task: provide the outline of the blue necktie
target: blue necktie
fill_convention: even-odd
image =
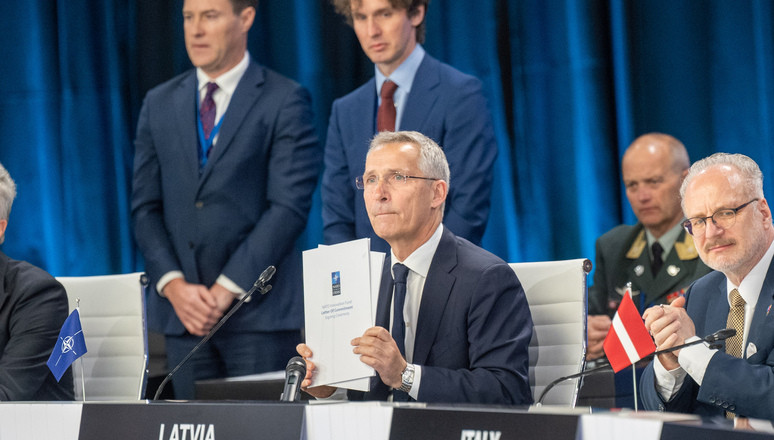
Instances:
[[[405,325],[403,313],[406,295],[406,284],[408,268],[402,264],[398,263],[393,266],[394,282],[393,315],[393,321],[391,333],[401,353],[405,357]]]
[[[409,269],[402,264],[398,263],[393,266],[394,282],[394,303],[393,316],[392,335],[396,342],[402,356],[406,359],[405,350],[405,324],[403,311],[407,292],[406,285],[407,277]],[[397,389],[393,391],[393,402],[404,402],[409,400],[408,394]]]

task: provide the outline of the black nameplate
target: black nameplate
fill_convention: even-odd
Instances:
[[[436,439],[485,440],[501,440],[527,438],[560,440],[564,439],[575,440],[579,415],[569,414],[530,413],[525,411],[496,409],[489,410],[446,408],[441,409],[431,408],[394,408],[390,434],[390,440],[432,440]]]
[[[167,440],[224,440],[249,438],[254,439],[300,439],[304,414],[304,404],[254,403],[151,402],[132,404],[93,403],[83,404],[79,440],[134,440],[138,439]]]
[[[700,427],[693,423],[669,422],[671,423],[664,423],[661,432],[661,440],[680,440],[691,439],[714,440],[760,440],[764,438],[771,438],[771,434],[742,430],[734,430],[730,422],[726,425],[714,424],[710,422],[704,422]]]

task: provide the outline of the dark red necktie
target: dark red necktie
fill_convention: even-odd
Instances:
[[[378,132],[395,130],[396,117],[396,110],[393,98],[395,91],[398,87],[398,84],[388,80],[383,83],[380,94],[381,98],[381,103],[378,109],[377,116],[377,130]]]
[[[212,81],[207,84],[207,92],[205,97],[200,106],[200,114],[205,140],[209,140],[212,131],[214,127],[216,114],[216,106],[213,98],[213,94],[216,89],[218,89],[218,85]]]

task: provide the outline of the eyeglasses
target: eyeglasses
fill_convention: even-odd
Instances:
[[[695,217],[687,219],[683,222],[683,226],[690,235],[704,234],[707,219],[712,219],[714,225],[724,230],[732,227],[735,223],[737,212],[751,203],[760,200],[755,198],[750,201],[732,209],[722,209],[717,211],[710,216],[704,217]]]
[[[405,175],[399,172],[396,172],[380,177],[376,175],[362,176],[355,177],[355,184],[358,189],[368,189],[370,190],[375,189],[380,179],[384,179],[386,185],[393,187],[399,187],[405,185],[409,179],[418,179],[434,181],[439,179],[425,177]]]

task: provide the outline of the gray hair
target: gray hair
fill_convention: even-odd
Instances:
[[[16,195],[16,185],[7,170],[0,163],[0,220],[4,220],[8,221],[10,214],[12,205]],[[4,243],[5,234],[3,233],[0,237],[0,244]]]
[[[373,150],[386,144],[401,143],[409,143],[416,146],[420,151],[420,157],[417,165],[421,172],[427,177],[445,181],[448,187],[450,183],[450,172],[448,162],[442,148],[434,141],[421,133],[414,131],[400,131],[396,132],[384,131],[376,135],[371,141],[369,148],[369,153]]]
[[[684,201],[686,189],[694,177],[712,167],[719,166],[730,166],[738,170],[742,177],[745,191],[748,196],[755,198],[763,198],[763,175],[757,163],[748,156],[741,154],[717,153],[698,161],[691,166],[688,174],[682,183],[680,190],[680,194],[684,210]]]

